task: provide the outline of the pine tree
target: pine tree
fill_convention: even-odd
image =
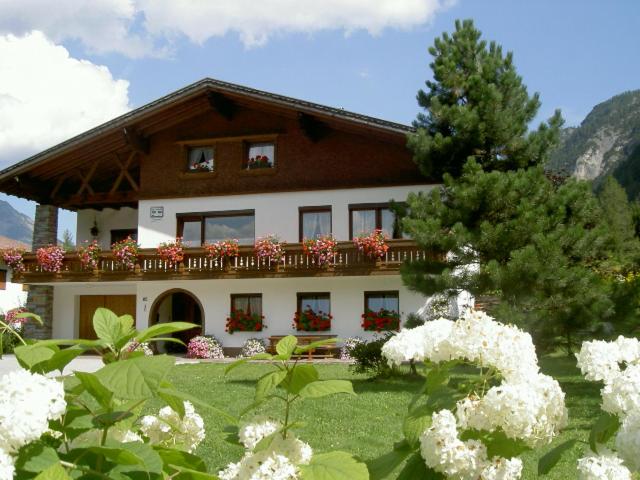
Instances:
[[[62,244],[62,248],[67,252],[74,250],[75,246],[71,232],[67,229],[65,229],[63,233]]]
[[[410,195],[407,201],[410,213],[402,220],[403,227],[420,246],[436,253],[432,259],[403,265],[403,281],[411,288],[427,295],[442,292],[469,291],[474,294],[493,294],[499,298],[500,304],[493,313],[500,320],[525,326],[538,342],[548,345],[562,343],[570,349],[579,339],[581,334],[592,333],[605,320],[612,317],[616,310],[611,290],[612,284],[601,271],[610,261],[611,236],[598,201],[589,183],[570,179],[557,186],[545,176],[542,166],[508,172],[486,172],[472,159],[464,168],[462,176],[456,179],[446,174],[442,188]]]
[[[613,176],[608,176],[605,180],[598,194],[599,201],[604,213],[604,217],[609,227],[613,242],[612,246],[612,250],[623,257],[618,258],[619,263],[621,263],[620,267],[624,269],[626,263],[635,259],[628,256],[637,257],[638,253],[638,242],[636,236],[634,214],[626,192]]]
[[[563,122],[559,111],[534,131],[528,132],[528,126],[537,113],[541,102],[537,93],[530,97],[515,68],[511,51],[504,56],[500,46],[493,42],[487,45],[471,20],[455,22],[455,32],[451,35],[444,33],[428,51],[434,58],[430,65],[434,79],[426,82],[427,91],[420,90],[417,96],[418,104],[426,110],[419,114],[414,124],[417,129],[416,133],[409,136],[408,143],[423,174],[432,178],[440,178],[445,172],[458,177],[467,159],[472,158],[486,170],[506,170],[546,163],[551,148],[558,142],[559,130]]]

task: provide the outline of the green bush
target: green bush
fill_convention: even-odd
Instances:
[[[382,347],[393,335],[393,333],[388,333],[383,336],[370,341],[357,344],[350,350],[350,354],[355,362],[351,368],[357,373],[367,374],[374,378],[391,376],[397,373],[397,368],[389,366],[387,361],[382,355]]]

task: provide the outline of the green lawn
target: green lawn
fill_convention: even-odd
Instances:
[[[294,413],[294,420],[304,421],[306,425],[298,434],[317,451],[342,450],[354,453],[365,461],[388,451],[393,443],[402,439],[401,423],[412,394],[420,388],[423,380],[408,376],[372,381],[363,376],[353,374],[346,365],[338,364],[317,365],[322,379],[350,379],[358,396],[338,395],[300,403]],[[177,387],[233,414],[237,414],[252,402],[255,380],[270,368],[265,365],[251,364],[239,367],[224,378],[224,364],[203,363],[177,366],[172,373],[172,380]],[[575,361],[566,357],[546,357],[541,362],[543,371],[557,379],[566,393],[571,424],[553,444],[572,438],[587,440],[591,424],[599,414],[599,388],[597,384],[584,381],[575,367]],[[207,461],[212,471],[216,471],[231,461],[237,461],[243,453],[242,449],[224,441],[222,431],[225,421],[199,407],[208,430],[206,439],[197,452]],[[547,478],[568,479],[577,478],[575,464],[582,447],[576,446],[573,451]],[[537,459],[545,451],[531,452],[523,456],[526,480],[536,478]],[[281,404],[275,402],[263,407],[262,413],[277,414]]]

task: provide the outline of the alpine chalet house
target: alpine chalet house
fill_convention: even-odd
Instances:
[[[37,202],[33,250],[56,242],[58,207],[77,211],[77,243],[97,241],[102,250],[95,265],[82,264],[75,252],[66,254],[60,271],[46,272],[33,253],[24,255],[25,271],[17,278],[29,286],[28,308],[42,316],[46,326],[33,335],[58,338],[93,338],[91,319],[96,307],[106,306],[117,313],[133,315],[139,328],[165,321],[189,321],[202,326],[181,336],[185,340],[199,333],[215,335],[230,351],[239,348],[247,338],[310,333],[370,338],[376,321],[388,326],[388,316],[404,317],[420,308],[426,299],[404,287],[398,270],[402,262],[422,258],[426,254],[410,240],[402,238],[389,201],[403,202],[411,191],[427,190],[431,183],[420,174],[405,145],[411,127],[309,102],[206,78],[119,117],[16,164],[0,172],[0,191]],[[360,251],[352,240],[378,229],[388,236],[387,251]],[[139,243],[138,255],[129,263],[113,255],[111,245],[129,237]],[[282,242],[280,254],[257,256],[254,243],[272,234]],[[174,241],[183,238],[184,259],[161,257],[157,249],[161,243]],[[317,239],[316,250],[303,248],[303,241]],[[372,311],[367,328],[363,326],[363,313]],[[330,235],[338,242],[330,246]]]

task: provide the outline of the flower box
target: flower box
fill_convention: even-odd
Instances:
[[[307,309],[301,312],[299,311],[295,313],[292,327],[298,331],[329,331],[331,328],[332,315],[321,311],[317,312],[317,313],[310,309]]]
[[[383,308],[378,311],[373,311],[369,310],[362,314],[362,328],[366,331],[373,331],[377,332],[388,331],[398,331],[400,324],[400,316],[398,312],[387,310]]]
[[[239,248],[238,241],[234,239],[229,239],[221,241],[203,245],[209,258],[214,260],[223,261],[224,259],[229,260],[234,257],[239,257]],[[225,262],[227,267],[228,263]]]
[[[3,251],[3,259],[4,261],[14,273],[21,273],[25,271],[24,261],[23,257],[24,251],[20,249],[14,248],[10,248]]]
[[[247,166],[247,170],[261,169],[268,168],[272,168],[272,163],[266,155],[257,155],[248,159]]]
[[[232,311],[227,319],[226,326],[226,331],[231,334],[237,331],[259,332],[263,330],[264,324],[263,325],[264,316],[257,314],[250,314],[246,313],[242,310],[238,309]]]
[[[37,262],[43,272],[58,273],[62,270],[65,252],[61,247],[54,245],[50,245],[48,246],[37,249],[36,255]]]
[[[268,259],[272,262],[279,263],[284,256],[284,252],[283,243],[281,243],[278,237],[274,235],[266,235],[268,236],[261,237],[256,240],[254,247],[255,253],[258,258],[264,259]]]
[[[129,270],[135,270],[138,259],[139,245],[130,236],[125,239],[112,244],[112,252],[117,261],[122,265]]]
[[[165,242],[160,244],[157,248],[157,253],[161,260],[166,262],[170,268],[181,263],[184,259],[184,248],[182,242],[182,240],[179,236],[175,241],[171,242]]]
[[[315,257],[318,266],[327,266],[332,263],[337,252],[337,241],[330,235],[324,235],[326,236],[321,236],[316,239],[305,239],[303,243],[303,252],[308,255]]]
[[[90,270],[97,270],[102,250],[97,240],[94,240],[90,243],[85,240],[85,244],[77,247],[77,255],[83,269]]]
[[[372,259],[378,260],[383,258],[387,252],[389,248],[387,244],[387,238],[380,229],[377,229],[368,235],[361,235],[353,239],[354,244],[358,250],[362,252],[367,256]]]

